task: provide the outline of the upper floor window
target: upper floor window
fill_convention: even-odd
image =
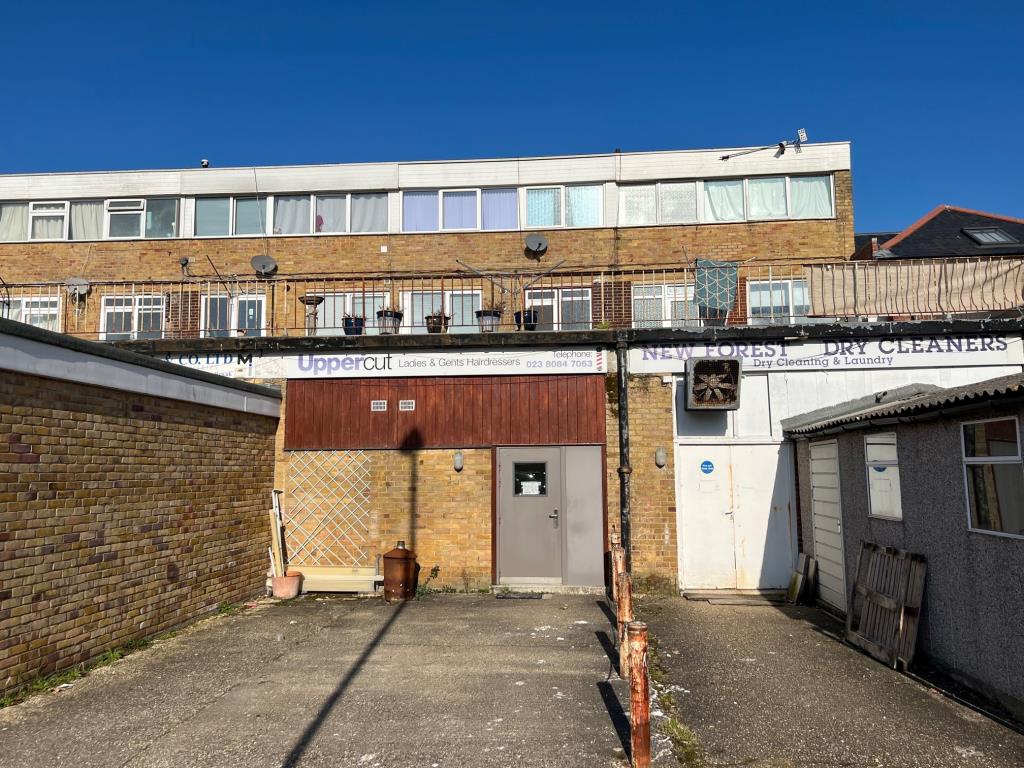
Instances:
[[[264,335],[264,296],[258,294],[234,295],[208,295],[203,297],[200,322],[202,336],[207,337],[232,337],[239,336],[256,337]]]
[[[603,194],[602,185],[577,185],[526,188],[527,227],[536,228],[600,226],[602,222]]]
[[[141,295],[131,296],[104,296],[102,300],[100,338],[107,341],[116,341],[138,339],[158,339],[163,336],[165,303],[163,296]]]
[[[694,301],[695,287],[692,283],[678,285],[634,285],[632,289],[633,307],[633,326],[639,328],[675,328],[701,326],[700,308]]]
[[[819,176],[796,176],[790,177],[790,190],[792,198],[792,217],[800,219],[809,218],[831,218],[834,214],[831,176],[827,175]]]
[[[27,240],[28,228],[28,211],[29,207],[27,203],[3,202],[0,206],[0,242],[22,241]]]
[[[496,188],[490,189],[414,190],[402,192],[402,232],[501,230],[516,229],[518,224],[518,196],[516,188]]]
[[[782,279],[780,280],[752,281],[747,282],[748,292],[748,320],[751,325],[780,324],[788,324],[796,322],[798,318],[806,318],[810,311],[810,303],[806,279]]]
[[[177,227],[179,200],[174,198],[106,200],[106,237],[113,239],[146,238],[151,239],[173,238],[177,236]],[[74,202],[71,211],[71,239],[99,239],[98,226],[102,210],[98,202]]]
[[[1024,468],[1021,457],[1018,422],[1015,417],[962,423],[961,430],[967,502],[970,529],[1020,536],[1024,536]]]
[[[690,223],[697,222],[697,207],[696,182],[659,182],[657,183],[622,186],[619,191],[619,222],[624,226]]]
[[[31,202],[29,206],[29,225],[30,240],[56,240],[65,239],[67,234],[67,222],[68,202]]]
[[[59,331],[59,298],[55,296],[49,297],[13,297],[6,300],[0,297],[0,316],[9,319],[52,331]]]
[[[526,290],[527,308],[537,312],[537,330],[547,331],[558,330],[589,330],[591,326],[591,315],[592,305],[590,288],[543,288]]]

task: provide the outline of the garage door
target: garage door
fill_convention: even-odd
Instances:
[[[813,442],[810,447],[814,554],[818,564],[819,595],[822,600],[844,612],[846,611],[846,593],[844,555],[842,541],[841,510],[838,465],[838,449],[836,441]]]

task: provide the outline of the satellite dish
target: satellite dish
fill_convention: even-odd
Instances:
[[[539,257],[545,253],[548,247],[548,241],[545,236],[538,234],[529,234],[525,240],[525,246],[527,251],[532,255]]]
[[[83,278],[69,278],[66,283],[66,287],[69,295],[77,301],[85,298],[90,291],[91,287],[88,281]]]
[[[259,255],[251,258],[251,265],[256,273],[257,277],[268,278],[272,276],[277,272],[278,266],[277,262],[272,257],[265,255]]]

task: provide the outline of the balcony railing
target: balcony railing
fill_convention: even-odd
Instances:
[[[1024,305],[1024,258],[994,258],[873,262],[816,263],[812,265],[743,263],[556,271],[425,274],[297,275],[260,278],[187,277],[177,281],[95,282],[88,285],[53,283],[0,285],[0,316],[89,338],[112,341],[136,339],[303,335],[314,336],[522,331],[576,331],[607,328],[673,328],[812,323],[839,320],[910,320],[961,316],[976,317],[1019,316]]]

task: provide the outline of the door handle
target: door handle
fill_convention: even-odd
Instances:
[[[554,509],[553,513],[548,515],[549,518],[557,520],[559,517],[559,513],[558,508]]]

